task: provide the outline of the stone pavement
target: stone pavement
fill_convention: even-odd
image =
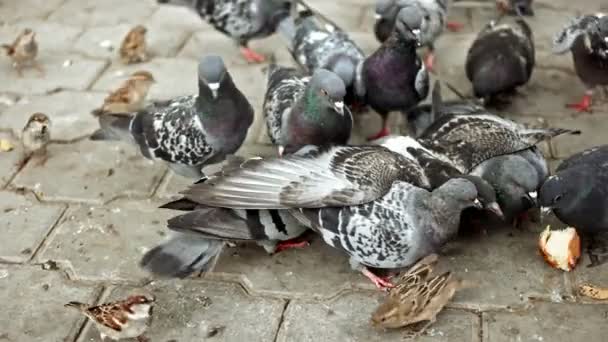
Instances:
[[[93,143],[86,138],[98,125],[89,112],[100,104],[105,94],[135,69],[149,69],[159,82],[151,89],[151,99],[163,99],[196,91],[195,60],[205,53],[222,54],[236,82],[259,112],[262,102],[264,78],[261,66],[249,66],[239,57],[237,47],[184,8],[157,5],[151,0],[0,0],[0,42],[10,42],[19,30],[29,26],[39,33],[40,61],[47,71],[43,79],[30,69],[20,80],[4,56],[0,60],[0,138],[15,141],[17,148],[0,156],[0,341],[99,341],[98,335],[82,317],[61,306],[71,300],[98,303],[124,296],[141,288],[156,295],[158,302],[149,336],[152,341],[401,341],[400,331],[384,332],[371,329],[369,315],[382,298],[360,274],[351,271],[344,256],[315,239],[310,248],[269,256],[256,246],[246,245],[225,249],[214,274],[183,280],[155,280],[136,266],[139,258],[166,235],[165,220],[174,213],[156,208],[186,186],[189,182],[169,172],[164,165],[143,159],[134,147],[118,143]],[[607,286],[606,266],[589,270],[586,257],[575,271],[567,274],[547,267],[535,247],[540,225],[531,224],[521,231],[488,222],[485,233],[472,233],[447,246],[439,263],[479,286],[460,292],[421,341],[607,341],[600,329],[608,323],[608,306],[576,296],[576,285],[587,281]],[[583,136],[560,138],[542,147],[554,166],[563,158],[588,146],[607,143],[608,105],[599,103],[594,114],[575,116],[562,104],[579,99],[584,90],[572,71],[570,56],[552,56],[549,49],[551,35],[571,15],[584,8],[584,12],[608,11],[606,0],[536,0],[536,16],[531,22],[537,43],[537,68],[531,81],[501,114],[522,122],[581,128]],[[493,16],[492,1],[460,1],[453,5],[452,17],[467,24],[463,33],[446,33],[437,46],[440,77],[469,90],[463,67],[466,51],[477,31]],[[372,31],[373,0],[309,0],[310,4],[346,28],[368,53],[377,47]],[[29,164],[17,171],[21,151],[16,140],[29,115],[37,110],[47,113],[53,122],[49,161],[43,166]],[[155,58],[145,64],[125,67],[117,61],[115,50],[129,27],[142,22],[149,30],[149,42]],[[272,155],[259,114],[240,155]],[[265,54],[274,53],[280,63],[293,63],[277,36],[251,44]],[[376,114],[359,117],[359,131],[354,140],[379,128]],[[107,39],[112,43],[113,52],[99,44]]]

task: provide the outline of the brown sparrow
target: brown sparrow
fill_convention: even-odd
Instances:
[[[122,43],[119,51],[121,60],[126,64],[140,63],[148,60],[147,47],[145,37],[147,30],[143,25],[137,25],[129,31],[129,32],[125,37]]]
[[[135,112],[143,108],[144,103],[150,87],[156,82],[152,74],[147,71],[136,71],[125,81],[121,84],[119,88],[112,92],[104,99],[104,103],[100,108],[93,111],[92,114],[98,116],[105,113],[128,113]]]
[[[99,331],[102,341],[107,337],[113,340],[117,340],[131,338],[136,338],[141,342],[148,340],[143,336],[149,325],[154,301],[154,297],[139,295],[135,295],[129,297],[125,300],[93,306],[78,302],[71,302],[65,305],[65,307],[71,307],[78,310],[92,321]]]
[[[1,45],[11,59],[19,77],[23,77],[22,70],[28,64],[36,69],[43,75],[45,70],[35,61],[38,51],[38,45],[35,39],[35,32],[28,28],[26,28],[17,37],[12,44],[3,44]]]
[[[43,159],[39,161],[42,165],[46,160],[46,148],[50,140],[50,129],[51,123],[49,118],[45,114],[37,112],[31,115],[23,129],[21,138],[24,156],[22,163],[24,164],[34,156],[38,156]]]
[[[372,316],[372,324],[377,327],[386,328],[399,328],[420,322],[427,321],[422,327],[407,332],[407,337],[411,338],[419,336],[436,320],[436,316],[451,299],[457,290],[462,287],[461,281],[455,280],[450,271],[437,276],[431,276],[432,268],[438,258],[436,254],[431,254],[421,260],[400,277],[396,287],[390,290],[387,300],[378,307]]]

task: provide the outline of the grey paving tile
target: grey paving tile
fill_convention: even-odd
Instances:
[[[97,203],[104,202],[119,196],[149,196],[157,185],[165,171],[164,165],[143,158],[137,148],[120,142],[94,142],[86,140],[71,144],[53,144],[48,147],[48,159],[44,165],[29,162],[10,185],[17,187],[23,187],[35,191],[39,197],[45,200],[52,200]]]
[[[0,300],[3,304],[2,317],[0,321],[0,336],[7,341],[26,341],[37,342],[60,341],[73,341],[77,334],[83,321],[82,315],[75,310],[70,310],[62,306],[70,301],[92,302],[99,291],[96,287],[78,285],[72,282],[67,281],[61,273],[41,270],[40,266],[20,266],[0,265]]]
[[[581,305],[540,303],[535,304],[531,310],[511,313],[504,312],[488,313],[483,313],[483,340],[489,342],[508,342],[517,341],[528,342],[551,341],[586,341],[593,342],[605,341],[605,334],[603,330],[608,310],[608,305]]]
[[[160,203],[144,201],[117,201],[104,206],[74,205],[69,208],[50,237],[44,249],[37,258],[40,261],[53,260],[67,265],[74,279],[116,282],[117,281],[140,281],[150,276],[145,271],[139,268],[138,263],[140,259],[147,250],[160,242],[165,232],[166,220],[176,213],[170,211],[157,209]]]
[[[0,152],[0,188],[4,187],[10,180],[18,169],[18,165],[22,157],[23,151],[19,140],[9,132],[0,132],[0,139],[8,140],[14,147],[13,151],[5,152]]]
[[[46,1],[32,0],[24,0],[22,1],[4,1],[0,6],[0,24],[7,23],[19,23],[25,20],[34,19],[44,19],[65,0],[50,0]]]
[[[123,287],[114,289],[109,296],[109,300],[120,298],[136,293],[152,293],[156,299],[156,305],[153,310],[153,320],[150,328],[146,335],[153,341],[221,341],[225,342],[252,341],[268,342],[273,340],[280,323],[284,302],[278,299],[252,297],[245,294],[240,286],[233,284],[202,281],[183,280],[179,281],[169,281],[157,282],[144,288],[133,288]],[[99,337],[94,328],[90,326],[84,333],[84,337],[81,341],[98,341]],[[213,329],[217,331],[215,335],[211,336]]]
[[[362,291],[362,293],[347,293],[327,302],[309,302],[294,300],[289,303],[285,313],[282,325],[277,338],[278,342],[323,341],[331,342],[354,341],[404,341],[403,332],[399,330],[377,330],[372,327],[370,320],[371,315],[381,301],[379,294],[371,295]],[[479,341],[479,320],[477,316],[467,312],[448,309],[439,314],[437,322],[429,328],[425,334],[415,340],[417,341]]]
[[[360,24],[364,9],[361,3],[354,2],[343,3],[345,2],[329,1],[313,1],[308,4],[317,11],[327,17],[344,30],[349,31],[354,31],[358,29]],[[369,12],[369,6],[365,9]]]
[[[106,94],[101,93],[65,91],[43,96],[38,95],[25,97],[20,101],[14,105],[6,109],[0,117],[0,128],[9,129],[17,136],[19,136],[30,115],[36,112],[44,112],[50,119],[52,124],[51,129],[51,138],[55,141],[69,141],[89,135],[99,128],[98,120],[90,114],[92,110],[101,105]]]
[[[0,259],[5,261],[14,262],[24,262],[29,260],[54,225],[65,208],[65,205],[49,205],[37,203],[37,201],[30,199],[12,192],[1,191],[0,196],[0,224],[3,228],[0,232],[1,239],[6,242],[0,246]]]
[[[151,15],[156,7],[155,1],[151,0],[136,1],[112,0],[96,1],[98,0],[66,0],[49,16],[48,20],[86,27],[112,25],[124,23],[128,22],[133,23],[141,22]]]
[[[606,144],[607,140],[604,133],[608,127],[608,118],[605,112],[596,112],[592,114],[583,113],[575,117],[570,116],[561,118],[549,119],[551,125],[581,130],[582,134],[578,136],[566,136],[554,139],[552,143],[555,148],[556,152],[558,158],[566,158],[575,153],[594,146]]]

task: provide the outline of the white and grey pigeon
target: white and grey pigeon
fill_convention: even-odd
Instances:
[[[593,91],[596,87],[600,86],[604,87],[608,86],[608,15],[601,13],[579,16],[570,21],[565,27],[556,34],[553,43],[553,51],[559,55],[571,50],[573,58],[575,71],[585,86],[586,90],[583,99],[578,104],[568,104],[567,106],[575,109],[580,112],[586,111],[591,112]]]
[[[173,251],[164,260],[181,260],[179,264],[173,263],[174,269],[195,271],[187,265],[197,264],[197,260],[211,260],[208,245],[218,240],[250,240],[262,242],[270,237],[292,237],[278,231],[286,227],[286,214],[290,214],[306,227],[313,229],[330,245],[346,252],[350,257],[352,266],[361,271],[379,287],[391,286],[390,282],[373,274],[367,267],[390,269],[409,266],[423,255],[435,251],[456,234],[461,211],[467,207],[482,206],[473,176],[451,179],[432,192],[424,170],[411,156],[380,146],[335,146],[328,148],[311,147],[280,159],[251,159],[236,167],[230,167],[183,192],[185,198],[167,206],[175,208],[190,206],[193,211],[170,220],[169,227],[182,233],[199,236],[201,245],[197,252]],[[154,271],[167,269],[162,267],[150,267],[150,260],[163,260],[153,255],[145,257],[142,263],[147,269]],[[404,145],[419,146],[412,138],[402,137]],[[155,251],[166,250],[161,244]]]
[[[500,96],[513,93],[516,88],[527,83],[531,77],[535,63],[535,50],[532,31],[529,26],[521,17],[513,18],[503,16],[498,23],[493,21],[486,25],[478,35],[467,53],[465,68],[467,77],[472,83],[474,95],[479,98],[485,99],[490,103],[497,100]]]
[[[288,49],[297,63],[310,74],[319,69],[326,69],[335,73],[343,80],[347,90],[344,103],[352,110],[361,110],[364,105],[356,94],[356,83],[361,81],[360,66],[365,57],[363,52],[344,30],[330,23],[322,24],[312,11],[306,10],[299,13],[297,18],[288,18],[282,21],[278,30],[287,41]]]
[[[131,115],[123,113],[102,115],[99,119],[101,128],[90,137],[91,140],[124,140],[138,145],[142,154],[148,158],[166,161],[172,170],[183,176],[201,179],[204,175],[202,171],[203,166],[220,162],[228,155],[234,153],[242,144],[253,121],[254,111],[245,96],[238,90],[220,57],[211,55],[201,59],[198,66],[198,94],[178,97],[167,101],[157,102]]]
[[[294,0],[189,0],[189,7],[193,8],[200,16],[217,30],[227,35],[237,42],[245,59],[249,62],[259,63],[264,62],[265,57],[255,52],[248,47],[248,42],[253,39],[264,38],[274,33],[282,20],[289,16],[291,5]],[[175,2],[179,4],[183,4],[184,0],[157,0],[162,3]]]
[[[410,23],[409,27],[416,35],[421,45],[426,46],[429,50],[425,60],[426,68],[433,71],[434,57],[434,43],[441,34],[446,25],[451,30],[456,31],[462,29],[462,24],[447,21],[449,0],[377,0],[376,5],[376,17],[375,32],[378,39],[382,42],[388,39],[395,26],[396,20],[398,13],[405,9]]]
[[[279,155],[293,153],[307,145],[322,146],[336,144],[346,144],[350,137],[353,121],[350,109],[344,105],[344,97],[347,93],[343,80],[332,72],[324,69],[318,69],[310,76],[293,68],[281,67],[271,63],[268,69],[268,83],[263,106],[263,111],[269,137],[273,144],[278,145]]]

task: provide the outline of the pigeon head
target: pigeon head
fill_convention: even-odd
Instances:
[[[515,156],[509,156],[503,161],[504,179],[499,179],[494,186],[499,198],[504,197],[509,197],[502,200],[510,200],[522,203],[522,208],[528,209],[537,206],[537,192],[540,181],[537,169],[531,164],[523,158]]]
[[[429,25],[430,17],[419,6],[406,6],[400,10],[397,16],[395,27],[399,35],[406,39],[420,42],[421,35],[424,29]]]
[[[483,209],[488,210],[492,212],[502,219],[504,219],[504,215],[497,201],[496,195],[496,191],[492,185],[485,180],[477,176],[471,175],[464,175],[460,177],[469,180],[475,186],[477,193],[477,197]]]
[[[344,112],[344,97],[346,94],[346,88],[342,79],[334,73],[324,69],[320,69],[315,71],[310,81],[310,90],[315,96],[316,101],[320,101],[322,105],[333,108],[336,112],[343,116]]]
[[[566,208],[570,206],[576,193],[578,192],[576,188],[579,184],[576,180],[577,179],[568,177],[567,182],[565,177],[561,174],[554,175],[548,178],[541,187],[538,198],[539,204],[543,210],[544,213],[550,209],[557,210]]]
[[[456,202],[457,207],[461,210],[471,207],[482,208],[482,204],[478,197],[479,195],[475,184],[468,179],[463,177],[464,178],[453,178],[447,181],[433,192],[433,196],[438,196],[443,202],[450,203]]]
[[[227,73],[226,68],[223,61],[221,57],[215,55],[211,55],[203,58],[200,62],[198,68],[199,79],[199,83],[205,86],[211,93],[214,99],[216,98],[222,81]]]
[[[356,65],[353,60],[345,56],[337,60],[333,66],[332,69],[333,72],[340,77],[345,85],[346,86],[353,84],[355,76],[356,70]]]

